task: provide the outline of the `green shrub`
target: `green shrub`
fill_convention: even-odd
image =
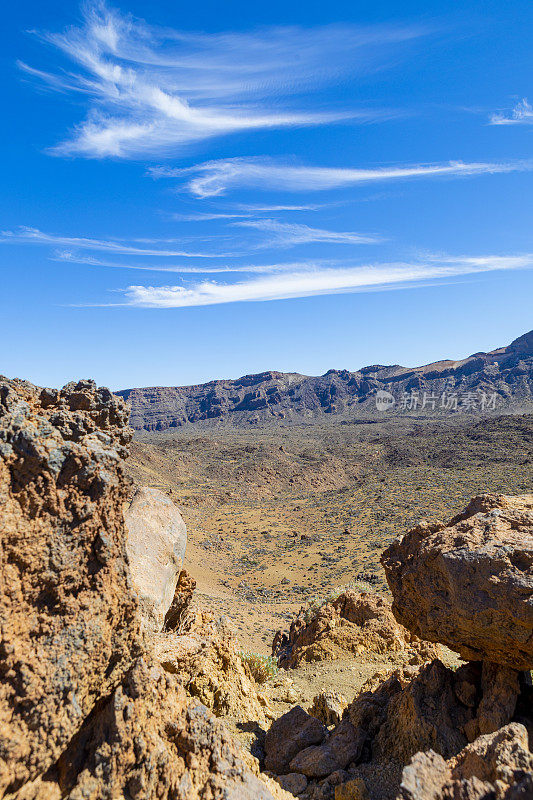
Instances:
[[[243,661],[248,667],[253,677],[258,684],[262,684],[275,677],[278,672],[278,668],[276,662],[271,656],[267,656],[252,652],[241,652],[241,657]]]

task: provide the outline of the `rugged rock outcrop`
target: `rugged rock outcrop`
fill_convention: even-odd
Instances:
[[[126,554],[123,510],[129,491],[122,464],[129,439],[124,405],[108,391],[87,380],[65,386],[61,391],[42,390],[22,382],[5,380],[0,383],[0,504],[1,510],[0,637],[0,796],[15,800],[111,800],[117,797],[152,800],[164,797],[178,800],[271,800],[288,796],[278,785],[260,774],[253,761],[244,757],[227,732],[202,704],[190,702],[178,677],[163,670],[154,656],[149,636],[141,634],[141,620]]]
[[[489,352],[480,352],[460,360],[447,360],[412,368],[395,365],[370,365],[355,372],[333,369],[318,377],[272,371],[242,377],[235,380],[216,380],[200,385],[176,387],[154,387],[127,389],[117,393],[131,403],[132,411],[130,420],[133,427],[140,430],[161,430],[199,422],[225,422],[235,426],[255,424],[264,420],[283,419],[285,423],[300,422],[335,414],[357,417],[374,413],[376,409],[375,394],[382,390],[395,397],[394,411],[402,409],[402,395],[414,393],[416,405],[408,408],[422,414],[439,413],[442,396],[468,395],[468,402],[461,405],[461,397],[457,398],[460,411],[473,412],[484,403],[488,410],[502,410],[505,406],[514,405],[520,408],[530,408],[533,401],[533,331],[518,338],[508,346]],[[424,395],[438,399],[423,403]]]
[[[346,590],[334,599],[325,603],[316,610],[303,608],[291,624],[288,634],[279,630],[273,641],[273,656],[277,658],[280,666],[284,668],[296,667],[305,662],[332,660],[366,652],[380,654],[400,654],[407,663],[419,664],[437,657],[440,651],[434,645],[420,640],[397,622],[392,612],[390,602],[382,596],[369,592]]]
[[[101,697],[108,696],[121,681],[141,647],[136,602],[131,587],[125,550],[122,508],[128,492],[122,462],[130,436],[126,423],[128,413],[121,400],[87,380],[69,384],[60,391],[42,390],[24,382],[3,380],[0,384],[0,510],[1,517],[0,624],[0,797],[43,774],[57,759]]]
[[[318,744],[301,748],[289,763],[290,772],[304,774],[309,781],[303,797],[313,800],[331,797],[335,785],[335,796],[368,796],[372,800],[465,800],[516,800],[533,797],[533,760],[526,733],[533,734],[533,691],[530,670],[533,636],[533,495],[518,497],[478,497],[448,525],[422,523],[385,551],[383,561],[394,598],[392,612],[413,633],[456,648],[467,662],[454,671],[436,659],[423,667],[403,666],[384,680],[380,675],[364,687],[345,711],[339,724]],[[294,642],[306,628],[295,630]]]
[[[216,618],[210,612],[196,612],[187,631],[182,633],[164,632],[150,637],[155,657],[167,672],[174,674],[185,688],[188,695],[199,700],[219,716],[230,716],[240,721],[264,721],[265,712],[268,708],[267,701],[258,690],[257,686],[241,656],[236,638],[228,619],[224,617]]]
[[[520,670],[532,669],[533,660],[533,494],[514,497],[483,495],[472,500],[464,511],[447,524],[420,524],[384,552],[382,562],[394,597],[393,612],[399,621],[417,635],[433,642],[440,642],[455,650],[466,660],[485,660]]]
[[[521,725],[514,722],[490,734],[479,737],[474,743],[468,745],[457,755],[447,761],[433,751],[417,753],[403,772],[400,793],[401,800],[472,800],[524,800],[533,797],[533,754],[529,751],[527,730]]]
[[[133,583],[138,593],[141,612],[146,628],[153,631],[160,631],[163,627],[166,614],[173,600],[179,575],[182,569],[187,540],[186,526],[177,507],[169,497],[157,489],[149,487],[141,487],[137,489],[125,516],[127,534],[126,547]]]
[[[195,621],[195,615],[193,611],[193,597],[196,586],[196,580],[185,570],[181,570],[178,579],[172,602],[165,616],[164,625],[166,631],[174,631],[183,633],[188,631]]]

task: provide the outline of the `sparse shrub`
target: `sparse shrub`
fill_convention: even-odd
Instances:
[[[254,652],[246,652],[242,651],[241,656],[244,663],[248,666],[253,677],[258,684],[262,684],[275,677],[278,672],[278,667],[276,661],[270,656],[261,655]]]

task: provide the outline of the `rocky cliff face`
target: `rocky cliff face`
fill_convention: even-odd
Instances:
[[[375,396],[378,391],[390,392],[395,402],[387,413],[436,413],[453,410],[455,394],[458,411],[470,412],[479,409],[482,404],[489,409],[501,410],[513,404],[520,408],[533,407],[533,330],[517,339],[508,346],[486,353],[477,353],[458,361],[442,361],[416,368],[376,365],[365,367],[356,372],[344,370],[331,370],[321,377],[311,377],[294,373],[266,372],[233,380],[217,380],[202,385],[179,387],[158,387],[127,389],[116,393],[131,404],[130,424],[137,430],[164,430],[186,424],[210,421],[227,423],[239,426],[278,419],[296,423],[331,414],[350,417],[367,416],[376,411]],[[440,408],[443,401],[449,408]]]
[[[155,653],[152,639],[141,631],[141,618],[128,564],[123,512],[130,489],[122,465],[131,433],[126,424],[127,412],[122,401],[90,381],[69,384],[59,391],[42,390],[27,383],[2,380],[0,386],[0,797],[12,800],[111,800],[118,797],[147,800],[166,797],[178,800],[271,800],[287,796],[245,761],[230,736],[203,705],[190,700],[181,681],[179,660],[175,658],[173,675],[164,670]],[[230,658],[229,644],[222,655]]]

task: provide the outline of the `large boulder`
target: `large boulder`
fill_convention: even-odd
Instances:
[[[270,771],[279,774],[289,773],[291,760],[301,751],[309,746],[321,743],[327,734],[327,728],[317,719],[309,715],[300,706],[296,706],[273,722],[266,735],[264,744],[265,754],[265,768]]]
[[[0,797],[43,774],[57,759],[100,697],[110,694],[129,669],[140,645],[136,600],[132,592],[125,551],[122,509],[128,493],[122,462],[130,438],[124,402],[89,381],[67,384],[61,391],[41,390],[23,381],[0,381],[0,675]]]
[[[500,495],[482,495],[473,499],[463,513],[454,518],[447,524],[420,524],[384,552],[382,562],[394,598],[393,611],[398,621],[419,637],[444,644],[456,651],[466,660],[488,661],[518,670],[529,670],[533,664],[533,495],[511,497]]]
[[[361,728],[355,728],[347,714],[341,721],[332,734],[324,743],[308,747],[299,752],[290,762],[291,771],[301,773],[310,778],[323,778],[339,770],[343,770],[351,762],[359,758],[366,739],[366,732]]]
[[[316,608],[303,608],[291,624],[289,632],[278,631],[273,642],[273,654],[282,668],[296,667],[305,662],[334,660],[368,652],[384,655],[401,656],[402,660],[416,665],[439,656],[439,649],[427,642],[423,642],[397,622],[392,612],[390,600],[375,593],[349,589]]]
[[[125,515],[127,533],[126,546],[133,583],[138,593],[141,611],[147,630],[154,631],[162,630],[166,614],[172,603],[179,575],[182,569],[187,540],[186,526],[177,507],[169,497],[156,488],[142,487],[137,490]]]

